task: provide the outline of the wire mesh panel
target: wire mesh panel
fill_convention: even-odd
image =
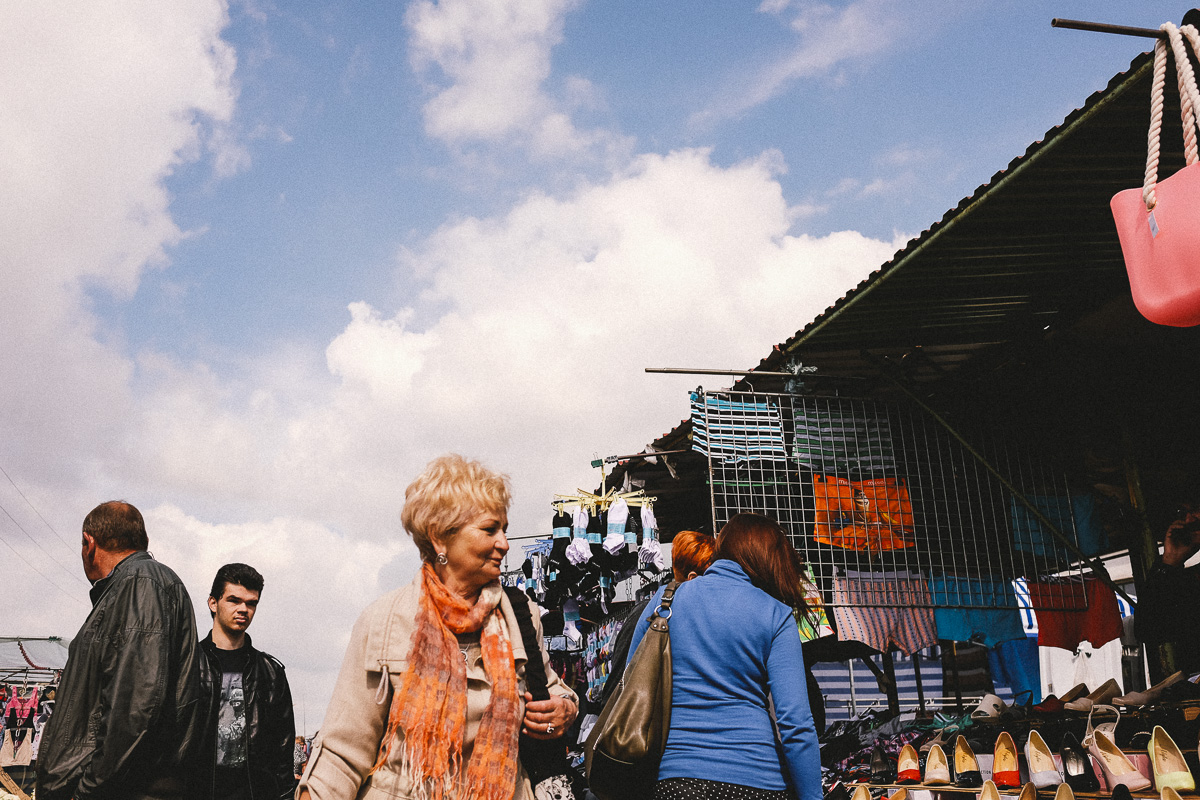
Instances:
[[[1048,457],[1010,435],[971,436],[973,446],[1025,497],[1009,491],[939,424],[917,409],[865,399],[699,390],[692,395],[693,447],[708,456],[715,530],[742,511],[760,512],[780,522],[835,606],[1003,609],[1015,607],[1011,580],[1029,578],[1033,607],[1041,609],[1085,609],[1089,596],[1074,552],[1054,537],[1043,521],[1048,521],[1076,546],[1088,546],[1086,495],[1070,491],[1063,471]]]

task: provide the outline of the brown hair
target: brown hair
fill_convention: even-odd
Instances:
[[[401,516],[402,524],[412,537],[424,561],[433,563],[437,554],[435,542],[444,542],[480,515],[486,513],[506,513],[512,499],[508,477],[491,470],[478,462],[453,453],[434,459],[405,491],[405,503]]]
[[[807,608],[798,567],[802,561],[777,522],[765,516],[752,513],[738,513],[724,525],[716,538],[718,559],[731,559],[741,566],[754,585],[784,603],[802,610]]]
[[[82,526],[82,531],[95,539],[98,547],[106,551],[119,552],[130,550],[146,550],[148,546],[148,539],[143,518],[137,508],[127,502],[118,500],[102,503],[87,515]]]
[[[676,581],[685,581],[691,572],[703,574],[716,558],[716,540],[712,535],[694,531],[679,531],[671,541],[672,570]]]

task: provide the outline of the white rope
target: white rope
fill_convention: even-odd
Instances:
[[[1200,150],[1197,143],[1197,114],[1200,110],[1200,93],[1188,53],[1185,35],[1195,51],[1200,55],[1200,32],[1190,25],[1178,29],[1173,23],[1165,22],[1159,28],[1167,33],[1176,64],[1177,80],[1179,89],[1186,164],[1190,165],[1200,161]],[[1156,42],[1154,54],[1154,70],[1151,91],[1151,118],[1148,136],[1147,159],[1143,190],[1143,198],[1148,211],[1152,211],[1157,203],[1155,191],[1160,155],[1160,140],[1167,59],[1167,43],[1160,39]]]
[[[1151,92],[1151,118],[1148,136],[1148,149],[1143,192],[1143,198],[1148,210],[1152,210],[1156,204],[1155,188],[1160,154],[1160,138],[1163,108],[1163,93],[1165,82],[1167,47],[1165,42],[1160,39],[1156,41],[1154,53],[1154,68]],[[1170,24],[1164,22],[1164,27]]]
[[[1188,104],[1188,116],[1184,119],[1185,131],[1192,134],[1193,150],[1188,165],[1200,161],[1200,154],[1197,153],[1195,131],[1200,128],[1200,93],[1190,60],[1186,58],[1187,49],[1185,44],[1181,42],[1180,46],[1185,55],[1186,71],[1190,78],[1187,94],[1190,100]],[[1179,28],[1179,32],[1190,41],[1193,51],[1200,57],[1200,32],[1193,25],[1187,25]],[[1181,86],[1181,98],[1184,93]]]
[[[1198,161],[1194,109],[1200,108],[1200,97],[1187,46],[1179,29],[1171,24],[1168,33],[1176,63],[1181,104],[1181,116],[1184,128],[1185,157],[1188,166]]]

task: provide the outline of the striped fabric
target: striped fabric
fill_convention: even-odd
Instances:
[[[819,409],[807,408],[798,404],[794,409],[795,436],[792,448],[792,456],[800,465],[816,472],[829,472],[843,474],[873,474],[895,471],[896,465],[890,422],[886,417],[866,416],[859,410],[850,407],[830,405]]]
[[[691,419],[693,427],[693,449],[714,459],[722,459],[726,464],[752,460],[787,460],[781,414],[778,407],[768,402],[742,402],[691,392]]]
[[[840,641],[860,641],[877,650],[884,651],[892,644],[907,654],[937,643],[937,632],[928,585],[924,578],[906,573],[858,573],[848,572],[846,576],[834,578],[832,604]]]

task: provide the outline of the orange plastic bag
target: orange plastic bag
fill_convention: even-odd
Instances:
[[[850,550],[880,552],[913,547],[913,511],[904,479],[876,479],[854,482],[842,478],[813,475],[816,514],[815,539],[819,542]]]
[[[1145,182],[1142,189],[1130,189],[1117,193],[1110,202],[1130,282],[1132,296],[1138,310],[1149,320],[1158,324],[1181,327],[1200,325],[1200,167],[1196,138],[1196,113],[1200,108],[1200,99],[1183,36],[1187,36],[1195,50],[1200,51],[1200,34],[1190,25],[1179,29],[1169,22],[1160,27],[1167,32],[1176,61],[1184,129],[1185,156],[1188,166],[1160,183],[1157,179],[1162,109],[1168,45],[1160,39],[1155,46],[1154,75],[1151,92],[1151,121]]]

